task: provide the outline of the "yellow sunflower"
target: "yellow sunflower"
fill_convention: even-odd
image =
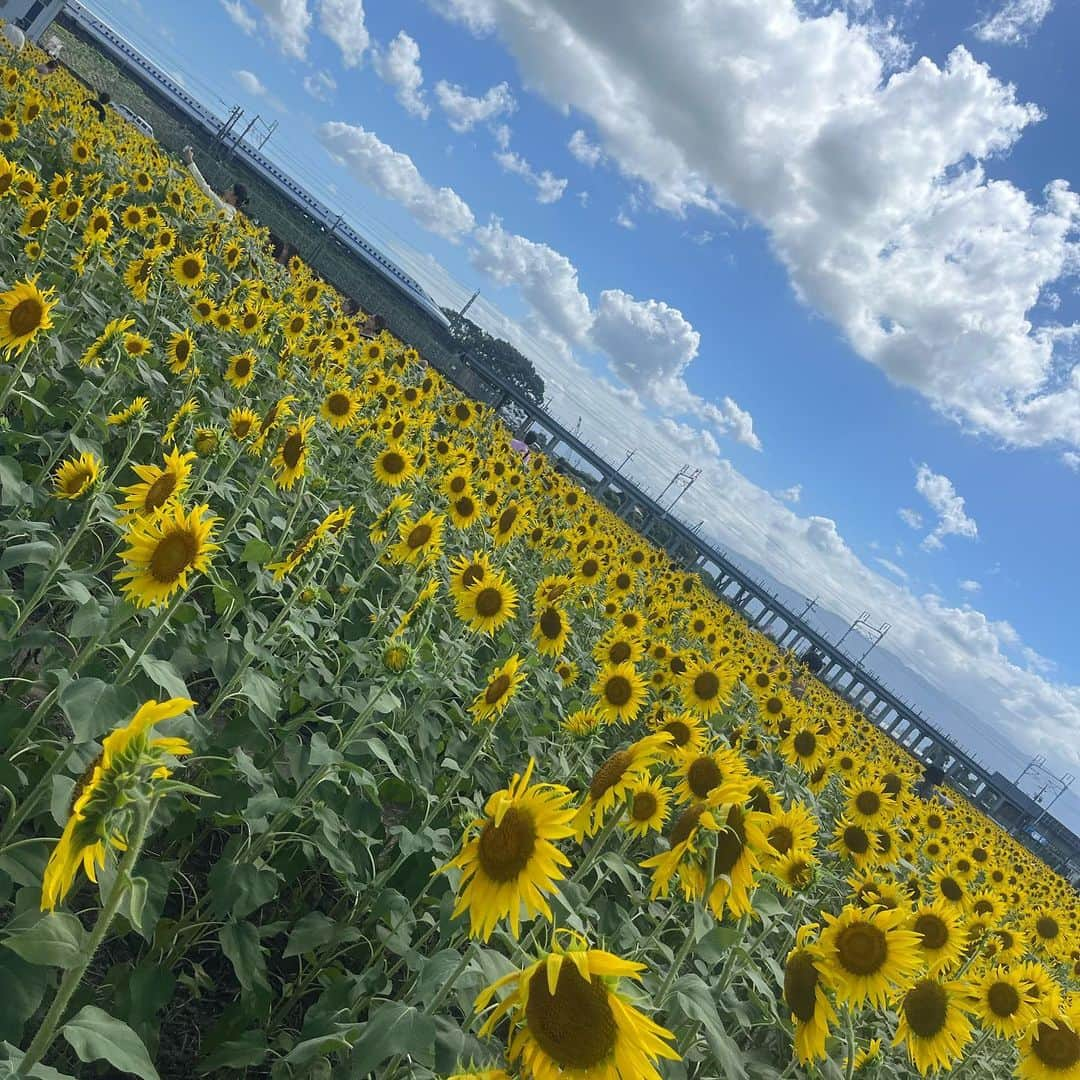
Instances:
[[[348,385],[329,390],[322,403],[320,414],[323,419],[339,430],[347,428],[355,422],[359,414],[360,406],[360,398]]]
[[[485,688],[475,699],[469,709],[477,723],[496,718],[504,711],[517,689],[525,678],[525,672],[521,670],[520,656],[514,655],[492,672]]]
[[[195,351],[195,340],[190,330],[186,329],[182,331],[176,331],[170,336],[166,350],[170,369],[175,374],[181,374],[188,365]]]
[[[287,428],[286,434],[273,459],[274,483],[279,489],[290,490],[305,473],[308,451],[307,437],[315,423],[317,417],[311,416],[299,420]]]
[[[540,611],[533,629],[532,636],[537,645],[537,650],[541,655],[555,657],[562,655],[570,634],[570,623],[564,611],[555,605],[548,605]]]
[[[719,664],[700,659],[689,666],[681,680],[680,687],[685,708],[689,711],[706,718],[718,711],[727,703],[729,689],[731,681]]]
[[[399,487],[408,481],[415,473],[415,468],[412,456],[401,446],[391,446],[377,455],[373,463],[373,469],[376,480],[382,485],[390,487]]]
[[[745,762],[738,752],[725,746],[712,750],[680,750],[676,758],[675,776],[679,778],[674,792],[681,802],[705,801],[728,804],[745,802],[750,795],[751,775]]]
[[[662,1080],[656,1066],[657,1059],[681,1060],[670,1045],[676,1036],[650,1019],[618,991],[619,978],[639,979],[645,965],[624,960],[610,953],[585,947],[583,942],[575,941],[570,949],[562,949],[556,941],[551,952],[523,970],[516,971],[496,981],[478,996],[475,1008],[482,1013],[499,990],[510,985],[514,989],[492,1012],[480,1030],[481,1037],[492,1034],[505,1017],[510,1019],[509,1061],[521,1062],[522,1076],[543,1080]]]
[[[75,500],[88,493],[97,481],[103,464],[101,460],[92,452],[84,452],[80,456],[67,459],[59,466],[54,475],[54,493],[57,498]]]
[[[201,504],[186,513],[180,503],[173,503],[152,518],[131,520],[124,538],[129,547],[120,554],[126,565],[116,576],[116,580],[126,582],[122,592],[139,608],[165,603],[178,589],[186,588],[192,572],[205,572],[209,567],[211,554],[220,548],[210,540],[219,519],[209,514],[209,507]]]
[[[635,719],[645,699],[646,693],[645,682],[631,663],[604,666],[598,673],[591,690],[597,699],[596,708],[609,722],[620,721],[628,724]]]
[[[8,356],[20,354],[42,332],[52,327],[51,312],[57,303],[52,287],[42,291],[37,287],[37,275],[18,283],[11,289],[0,294],[0,347]]]
[[[130,404],[118,411],[107,415],[106,421],[109,426],[120,426],[128,423],[132,420],[145,414],[149,405],[148,398],[140,396],[132,400]]]
[[[796,934],[795,947],[788,954],[784,970],[783,987],[784,1001],[790,1011],[795,1030],[795,1055],[802,1065],[827,1058],[826,1043],[831,1027],[838,1020],[831,1004],[818,968],[816,957],[807,946],[817,929],[817,924],[809,924],[800,928]]]
[[[622,806],[631,787],[647,776],[651,768],[661,759],[670,743],[670,736],[653,734],[611,754],[594,773],[584,800],[574,818],[575,834],[579,842],[585,835],[594,836],[601,826],[608,811],[617,806]]]
[[[390,556],[399,563],[421,566],[428,565],[436,559],[441,550],[445,516],[429,511],[416,520],[404,520],[398,525],[399,540],[390,550]]]
[[[1021,1080],[1080,1080],[1080,1000],[1075,1000],[1067,1011],[1043,1011],[1028,1028],[1020,1042],[1020,1059],[1016,1075]]]
[[[994,967],[968,979],[967,994],[970,1009],[977,1015],[983,1027],[1002,1038],[1015,1039],[1027,1029],[1036,1016],[1033,1004],[1026,997],[1026,985],[1018,972],[1007,967]]]
[[[257,413],[247,408],[233,408],[229,414],[229,424],[231,434],[239,443],[251,438],[256,434],[260,419]]]
[[[185,698],[175,698],[164,702],[150,701],[143,703],[126,725],[115,729],[103,740],[101,755],[90,766],[80,784],[61,838],[53,850],[43,875],[41,895],[41,910],[54,910],[72,888],[80,865],[91,882],[97,882],[97,870],[105,865],[108,847],[124,850],[127,841],[119,828],[126,824],[129,816],[125,811],[141,794],[144,784],[169,773],[161,761],[166,757],[180,757],[192,752],[188,744],[180,738],[148,738],[149,729],[162,721],[176,717],[194,706],[195,702]]]
[[[543,784],[529,785],[535,764],[532,758],[523,775],[515,775],[508,787],[489,796],[482,817],[471,823],[464,833],[461,852],[442,869],[456,868],[462,872],[453,917],[469,912],[471,936],[488,940],[501,919],[508,918],[514,938],[519,938],[522,905],[530,917],[540,915],[551,921],[552,912],[544,895],[556,892],[556,882],[564,876],[559,866],[569,866],[569,859],[559,851],[554,842],[572,835],[573,810],[566,808],[572,794],[562,785]]]
[[[229,357],[224,377],[227,382],[237,389],[243,389],[249,385],[254,378],[257,361],[256,355],[250,351],[245,351]]]
[[[912,1062],[922,1075],[937,1070],[947,1070],[963,1056],[965,1047],[972,1038],[972,1025],[964,1011],[963,984],[926,976],[918,981],[901,996],[897,1012],[898,1026],[893,1045],[904,1044]]]
[[[171,453],[164,455],[164,466],[134,464],[132,468],[142,482],[119,489],[127,497],[116,509],[127,518],[152,516],[180,496],[187,485],[190,476],[191,464],[197,456],[194,452],[181,453],[175,448]]]
[[[919,935],[902,928],[908,916],[902,910],[890,911],[878,908],[864,909],[848,904],[838,916],[822,913],[827,924],[813,950],[823,977],[841,1001],[853,1006],[859,1006],[867,1002],[878,1007],[884,1006],[892,989],[910,981],[920,967]]]
[[[640,837],[644,837],[651,831],[660,832],[665,826],[672,797],[670,792],[657,777],[644,777],[630,785],[628,793],[629,800],[627,816],[622,823],[626,830]]]
[[[510,620],[516,612],[518,597],[516,588],[501,572],[492,570],[460,594],[455,595],[457,616],[473,631],[492,635]]]

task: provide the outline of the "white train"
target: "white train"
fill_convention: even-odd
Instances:
[[[421,285],[307,190],[256,149],[241,139],[235,146],[235,154],[302,212],[312,222],[332,234],[333,239],[374,269],[444,327],[449,327],[449,321],[434,300]],[[171,103],[211,135],[217,135],[222,130],[223,120],[206,107],[105,22],[93,14],[79,0],[67,0],[61,15],[85,34],[108,56],[123,67],[136,79],[169,99]]]

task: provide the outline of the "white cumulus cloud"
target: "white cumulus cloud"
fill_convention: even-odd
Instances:
[[[895,383],[915,389],[940,412],[1013,445],[1032,446],[1061,440],[1080,447],[1080,368],[1067,347],[1078,331],[1052,323],[1052,310],[1033,311],[1046,290],[1080,266],[1080,200],[1064,181],[1052,180],[1036,195],[987,174],[988,163],[1011,150],[1042,113],[960,46],[939,63],[924,57],[893,72],[882,40],[840,10],[814,16],[792,0],[671,0],[659,17],[653,5],[625,5],[614,36],[606,6],[565,0],[490,0],[482,6],[483,26],[494,26],[517,59],[523,80],[561,110],[574,109],[590,120],[602,151],[626,176],[643,184],[655,205],[676,215],[735,207],[766,228],[800,298],[839,326],[856,354],[879,368]]]
[[[476,124],[510,114],[518,107],[507,83],[503,82],[491,87],[480,97],[469,96],[460,86],[441,80],[435,86],[435,97],[446,116],[449,125],[456,133],[464,133],[473,129]]]
[[[1007,45],[1024,43],[1042,24],[1053,8],[1054,0],[1007,0],[1002,7],[975,25],[973,31],[980,40],[997,44]]]
[[[591,168],[600,163],[604,155],[600,147],[589,140],[583,129],[574,130],[568,142],[568,148],[572,156],[581,163]]]
[[[257,27],[257,21],[240,0],[221,0],[221,5],[235,25],[247,35],[253,34]]]
[[[409,156],[394,149],[362,127],[332,120],[321,125],[317,133],[320,141],[333,157],[346,167],[355,179],[384,197],[400,202],[422,227],[456,243],[472,231],[475,225],[473,213],[465,201],[450,187],[435,187],[424,179]]]
[[[320,30],[340,48],[343,65],[351,69],[359,64],[370,43],[370,37],[366,24],[363,0],[320,0]]]
[[[923,526],[923,516],[913,509],[904,507],[897,511],[902,521],[914,530],[920,530]]]
[[[299,59],[306,58],[312,16],[306,0],[253,0],[254,4],[262,13],[270,34],[284,54]],[[238,2],[231,5],[226,4],[226,9],[235,22],[245,30],[250,17],[246,11],[238,18],[231,8],[240,10],[242,6]]]
[[[966,512],[964,498],[958,495],[952,482],[948,477],[934,472],[924,463],[917,468],[915,489],[926,500],[937,516],[937,523],[933,529],[923,540],[921,546],[928,551],[942,548],[944,537],[954,535],[974,540],[978,534],[977,524]]]
[[[982,587],[981,583],[972,579],[964,579],[959,581],[959,588],[964,591],[971,594],[979,592]]]
[[[529,162],[516,152],[507,149],[496,153],[494,157],[503,170],[521,176],[536,189],[536,199],[539,204],[552,204],[562,198],[568,183],[568,179],[556,177],[548,168],[537,172]]]
[[[784,502],[792,504],[796,504],[800,502],[802,493],[802,484],[795,484],[788,488],[775,492],[775,497]]]
[[[328,72],[321,70],[314,73],[306,75],[303,80],[303,88],[309,95],[317,100],[325,102],[329,101],[337,87],[336,81]]]
[[[395,89],[398,102],[410,113],[425,119],[430,115],[430,108],[423,96],[423,75],[420,63],[420,50],[416,41],[402,29],[386,48],[375,51],[373,61],[376,72],[383,80]]]

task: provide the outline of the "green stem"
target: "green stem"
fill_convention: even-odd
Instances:
[[[25,1077],[42,1060],[54,1041],[69,1003],[106,935],[132,882],[131,873],[145,841],[147,830],[156,805],[156,800],[148,806],[144,805],[140,807],[135,829],[119,867],[116,878],[105,905],[83,947],[81,956],[75,966],[66,971],[51,1005],[35,1037],[15,1072],[15,1077]]]
[[[657,1008],[662,1008],[668,992],[678,973],[686,959],[694,943],[693,924],[691,922],[678,952],[673,960],[654,1000]]]
[[[94,506],[92,500],[88,499],[87,506],[78,526],[45,573],[44,577],[33,595],[24,606],[19,616],[11,628],[4,636],[5,641],[13,639],[45,595],[60,570],[89,526]],[[126,449],[120,460],[110,474],[110,480],[115,479],[126,464],[133,448],[133,440],[129,439]]]
[[[187,589],[179,589],[167,605],[161,608],[141,641],[115,677],[115,685],[122,685],[129,680],[142,657],[168,623],[169,619],[183,600],[187,593]]]
[[[853,1011],[849,1005],[845,1010],[845,1023],[848,1052],[845,1074],[846,1080],[852,1080],[854,1074],[856,1047],[856,1039],[854,1025]]]
[[[25,349],[10,376],[5,382],[0,392],[0,413],[2,413],[17,383],[20,379],[28,362],[31,350]]]

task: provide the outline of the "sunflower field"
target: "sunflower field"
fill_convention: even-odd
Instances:
[[[0,62],[0,1077],[193,1076],[617,1080],[804,1077],[1080,1079],[1080,913],[1073,888],[961,798],[919,798],[920,765],[884,734],[539,453],[519,454],[499,414],[466,398],[401,340],[366,334],[364,318],[298,260],[278,265],[264,230],[208,201],[183,167],[115,115],[101,122],[68,74],[40,75],[32,48]]]

